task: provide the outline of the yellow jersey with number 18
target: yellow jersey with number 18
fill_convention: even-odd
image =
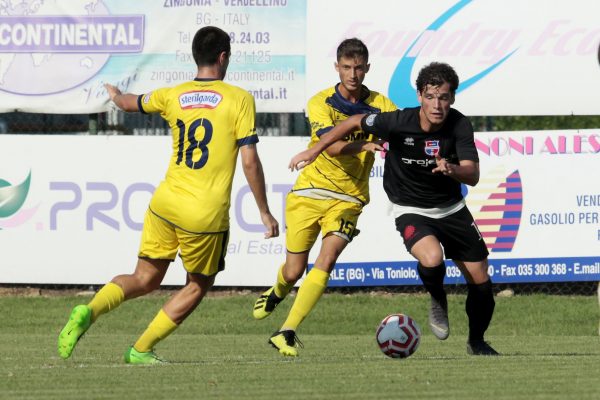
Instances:
[[[140,96],[138,100],[139,110],[145,113],[159,112],[168,123],[172,132],[172,154],[165,178],[157,188],[150,202],[150,208],[153,213],[184,230],[195,233],[223,232],[229,229],[229,213],[232,184],[239,147],[257,143],[258,139],[255,129],[255,100],[247,91],[219,80],[206,80],[196,79],[171,88],[162,88]]]

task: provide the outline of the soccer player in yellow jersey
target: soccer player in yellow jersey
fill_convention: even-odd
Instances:
[[[76,306],[58,339],[58,353],[63,358],[69,358],[79,339],[99,316],[114,309],[124,301],[146,294],[159,288],[169,265],[174,259],[178,251],[187,272],[187,284],[167,301],[143,334],[124,354],[125,362],[133,364],[151,364],[163,362],[154,352],[154,346],[174,331],[197,306],[213,284],[217,273],[225,268],[224,260],[228,243],[230,198],[238,151],[241,155],[242,167],[257,204],[263,224],[266,228],[265,238],[277,237],[279,233],[278,223],[269,211],[262,166],[256,148],[258,138],[255,129],[255,106],[253,97],[245,90],[223,82],[231,52],[229,35],[219,28],[208,26],[200,29],[195,35],[192,45],[193,56],[198,68],[195,80],[170,88],[162,88],[143,95],[123,94],[114,86],[107,84],[106,88],[111,100],[124,111],[157,112],[168,122],[172,131],[172,155],[166,175],[154,193],[145,217],[137,265],[133,274],[119,275],[99,290],[89,304]]]
[[[286,261],[279,269],[275,285],[261,295],[255,303],[253,313],[256,319],[266,318],[286,296],[307,268],[309,253],[320,232],[323,238],[320,252],[312,268],[301,285],[288,317],[279,330],[270,337],[269,343],[286,356],[298,356],[296,331],[299,325],[315,306],[325,289],[331,272],[339,255],[358,233],[357,220],[363,208],[369,201],[369,177],[374,161],[374,153],[383,149],[381,142],[375,141],[374,136],[358,131],[353,132],[321,154],[316,161],[302,171],[286,200]],[[397,108],[387,97],[370,90],[362,84],[369,69],[368,50],[361,40],[354,38],[345,40],[338,46],[335,67],[341,81],[333,87],[322,91],[309,100],[307,113],[311,128],[310,148],[319,141],[319,137],[350,116],[367,112],[393,111]]]

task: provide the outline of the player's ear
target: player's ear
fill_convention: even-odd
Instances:
[[[455,94],[453,91],[450,95],[450,105],[453,105],[455,101]]]
[[[422,102],[422,96],[421,92],[417,89],[416,93],[419,104],[423,103]]]
[[[220,64],[224,64],[228,61],[229,57],[229,52],[224,51],[219,54],[219,58],[218,59]]]
[[[365,71],[365,73],[368,73],[370,69],[370,63],[367,63]]]
[[[339,73],[339,65],[337,61],[335,63],[334,61],[334,66],[336,71]]]

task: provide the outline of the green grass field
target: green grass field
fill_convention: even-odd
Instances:
[[[61,360],[56,353],[56,339],[73,305],[88,302],[89,297],[24,297],[12,296],[0,297],[0,399],[7,399],[394,399],[600,399],[600,341],[598,335],[599,308],[596,297],[531,295],[496,299],[496,313],[486,339],[501,353],[502,357],[475,357],[465,354],[466,322],[463,295],[450,295],[451,336],[446,342],[437,341],[426,327],[428,297],[417,295],[356,293],[351,295],[328,292],[297,333],[305,346],[297,359],[283,358],[265,342],[282,322],[292,302],[288,298],[271,317],[262,321],[252,320],[251,311],[255,295],[210,296],[175,333],[157,347],[157,354],[171,361],[170,365],[150,366],[133,366],[122,363],[122,354],[144,329],[166,298],[162,295],[133,300],[101,318],[84,337],[69,360]],[[424,332],[420,347],[412,357],[402,360],[387,359],[377,348],[374,338],[375,329],[382,317],[393,312],[401,312],[414,316]]]

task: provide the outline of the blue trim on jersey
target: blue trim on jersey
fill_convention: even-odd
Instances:
[[[257,135],[255,134],[238,140],[237,143],[238,147],[240,147],[246,145],[255,144],[259,142],[259,139]]]
[[[330,97],[325,100],[326,103],[335,109],[348,116],[358,114],[375,113],[379,113],[381,110],[365,103],[365,101],[370,95],[370,91],[367,87],[363,85],[361,90],[366,94],[357,103],[353,103],[342,96],[338,89],[340,82],[335,87],[335,93]]]
[[[147,114],[144,109],[142,105],[142,100],[144,95],[139,95],[137,101],[138,108],[141,113],[146,114]]]
[[[194,78],[194,81],[199,81],[203,82],[210,81],[217,81],[221,79],[213,78]]]
[[[316,136],[319,137],[324,134],[330,131],[330,130],[334,128],[332,126],[328,127],[321,129],[316,132]]]

